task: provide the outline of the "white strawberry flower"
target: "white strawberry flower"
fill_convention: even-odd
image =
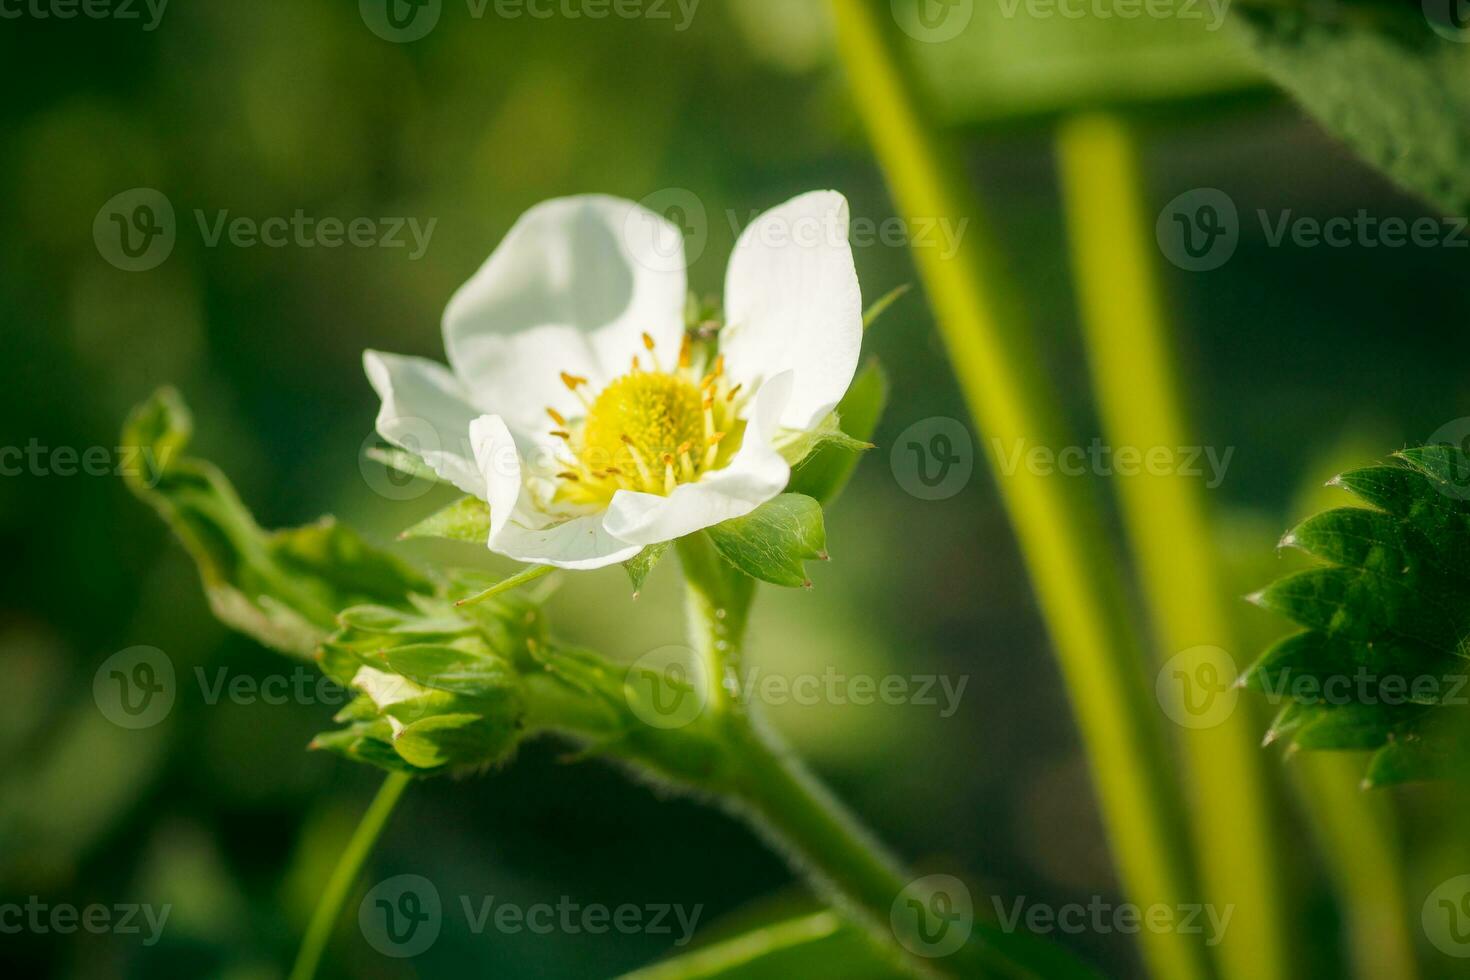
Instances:
[[[782,492],[791,476],[787,452],[825,424],[854,377],[863,331],[861,295],[849,242],[847,201],[836,191],[806,193],[762,215],[742,232],[728,265],[722,323],[715,338],[692,338],[685,325],[687,286],[682,234],[671,222],[633,202],[597,195],[550,200],[531,209],[446,307],[442,329],[451,370],[426,359],[366,351],[365,370],[382,403],[376,426],[382,438],[417,455],[442,478],[490,505],[489,549],[523,562],[586,570],[629,559],[648,545],[666,542],[748,513]]]

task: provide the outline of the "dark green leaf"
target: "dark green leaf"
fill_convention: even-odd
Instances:
[[[1470,50],[1437,34],[1418,3],[1356,3],[1289,5],[1265,4],[1237,7],[1250,41],[1266,71],[1326,128],[1407,189],[1449,213],[1464,215],[1470,202]]]
[[[1396,455],[1394,465],[1374,466],[1345,473],[1331,481],[1374,507],[1330,509],[1301,523],[1281,541],[1331,564],[1289,575],[1255,595],[1256,601],[1307,628],[1272,645],[1241,680],[1282,707],[1267,738],[1305,749],[1376,750],[1366,783],[1382,785],[1455,772],[1470,777],[1470,726],[1470,658],[1470,502],[1463,491],[1470,458],[1458,447],[1443,445],[1410,450]]]

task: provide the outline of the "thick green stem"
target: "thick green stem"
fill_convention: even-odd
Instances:
[[[1133,903],[1177,905],[1195,901],[1194,878],[1183,829],[1181,797],[1159,728],[1157,706],[1144,682],[1144,656],[1127,614],[1127,604],[1091,482],[1002,465],[1003,456],[1016,446],[1067,446],[1056,410],[1061,401],[1044,374],[1019,302],[1006,294],[1007,279],[987,238],[982,214],[954,160],[924,123],[913,86],[893,48],[891,34],[871,0],[833,0],[840,52],[854,96],[901,216],[912,222],[969,219],[965,240],[952,256],[930,248],[912,252],[964,395],[980,429],[1066,680],[1089,758],[1103,816],[1125,890]],[[1143,953],[1154,976],[1190,980],[1208,976],[1208,962],[1199,937],[1170,932],[1143,935]]]
[[[1056,140],[1084,336],[1105,434],[1116,452],[1129,447],[1146,457],[1197,445],[1187,425],[1157,278],[1152,224],[1144,210],[1134,143],[1126,127],[1109,115],[1090,115],[1069,120],[1060,127]],[[1215,950],[1223,977],[1245,980],[1278,980],[1293,975],[1286,940],[1290,924],[1279,895],[1278,856],[1258,727],[1247,703],[1237,703],[1234,711],[1215,711],[1192,721],[1196,727],[1179,728],[1194,805],[1190,808],[1205,900],[1221,909],[1234,908],[1229,934]],[[1205,646],[1237,653],[1200,478],[1176,467],[1150,467],[1116,480],[1127,535],[1135,557],[1160,660]],[[1217,707],[1215,697],[1235,698],[1233,691],[1213,693],[1205,709]]]
[[[404,791],[414,778],[406,773],[393,773],[386,778],[349,841],[330,877],[315,908],[290,976],[290,980],[312,980],[347,898],[358,879],[362,867]]]
[[[688,610],[691,639],[711,681],[708,720],[727,759],[719,771],[728,784],[712,787],[804,876],[816,892],[866,931],[878,953],[898,968],[917,975],[1033,977],[1089,975],[1065,958],[1047,958],[1045,966],[1027,963],[1028,954],[1021,948],[1005,954],[982,941],[971,941],[945,957],[932,960],[912,956],[901,948],[890,924],[893,907],[911,881],[900,863],[814,775],[760,718],[759,705],[745,705],[740,700],[742,645],[755,582],[724,563],[703,535],[682,539],[679,548],[689,593]],[[1066,961],[1065,973],[1056,973],[1056,963]]]

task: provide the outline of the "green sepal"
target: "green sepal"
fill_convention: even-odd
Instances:
[[[736,568],[755,579],[787,587],[811,587],[803,565],[807,559],[827,559],[825,530],[821,505],[811,497],[793,493],[785,493],[767,502],[748,515],[723,522],[708,529],[708,534],[720,556]]]
[[[425,538],[440,538],[474,543],[484,545],[489,540],[490,516],[488,504],[472,496],[465,496],[400,533],[400,539]]]
[[[849,441],[845,444],[832,441],[819,446],[794,468],[787,492],[807,495],[823,504],[830,503],[843,489],[861,459],[861,450],[869,448],[887,399],[887,379],[880,363],[876,358],[870,358],[855,378],[835,411],[842,430]]]
[[[869,306],[863,314],[863,326],[865,330],[880,318],[890,307],[911,290],[912,283],[904,283],[885,294]]]
[[[639,595],[648,576],[670,548],[670,542],[662,542],[647,546],[632,558],[621,563],[629,576],[635,598]]]
[[[364,453],[365,457],[406,476],[448,486],[453,486],[441,477],[419,457],[397,447],[376,446],[370,448]]]

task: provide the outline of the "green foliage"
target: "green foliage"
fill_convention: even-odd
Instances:
[[[1375,785],[1470,772],[1470,722],[1467,659],[1470,641],[1470,456],[1448,444],[1399,452],[1391,464],[1350,471],[1332,481],[1370,506],[1334,509],[1312,517],[1290,532],[1282,541],[1330,564],[1286,576],[1251,598],[1259,604],[1289,617],[1307,629],[1273,644],[1241,680],[1243,685],[1285,702],[1267,737],[1299,748],[1376,750],[1366,781]]]
[[[351,530],[328,518],[300,528],[268,532],[258,526],[226,478],[211,463],[182,456],[193,430],[190,415],[175,391],[163,388],[129,414],[121,441],[146,465],[126,478],[130,489],[159,512],[195,559],[207,597],[218,619],[272,648],[298,656],[308,656],[333,628],[338,610],[368,602],[406,608],[412,595],[432,592],[430,580],[392,556],[373,548]]]
[[[1267,72],[1332,132],[1401,185],[1449,213],[1466,214],[1470,204],[1470,62],[1470,49],[1440,36],[1427,20],[1420,4],[1392,4],[1363,0],[1334,4],[1241,6],[1240,17],[1251,43]]]
[[[806,559],[827,559],[822,506],[810,497],[794,493],[785,493],[762,505],[750,514],[710,527],[708,533],[721,557],[752,578],[787,587],[811,587],[803,566]]]

